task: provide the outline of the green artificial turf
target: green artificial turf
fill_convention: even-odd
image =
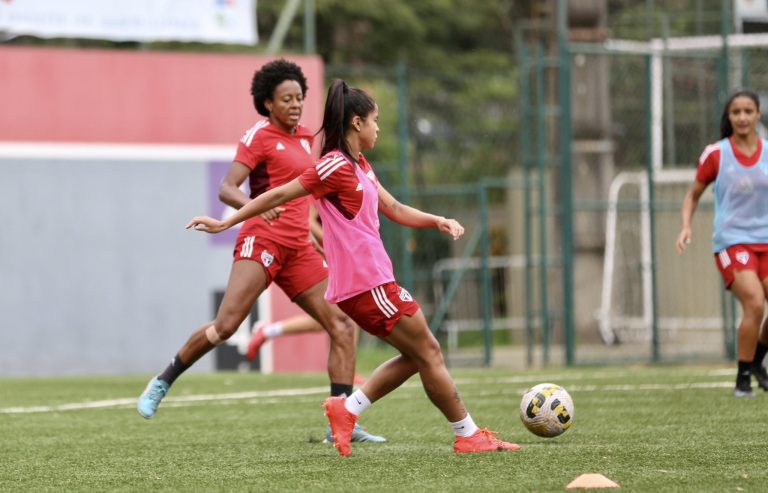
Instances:
[[[429,402],[416,378],[375,404],[360,419],[372,433],[386,435],[387,444],[353,444],[351,457],[341,458],[331,446],[321,443],[327,425],[320,405],[329,388],[325,374],[271,375],[228,373],[183,375],[176,383],[153,420],[143,420],[135,410],[135,400],[151,375],[70,378],[0,379],[0,491],[202,491],[377,491],[534,492],[565,491],[565,485],[582,473],[600,473],[620,484],[623,492],[689,492],[766,491],[768,480],[765,463],[768,395],[759,390],[755,399],[737,399],[731,396],[734,369],[728,365],[710,366],[602,367],[520,372],[497,370],[452,370],[457,386],[476,422],[523,446],[521,452],[457,455],[452,452],[452,431],[443,417]],[[555,439],[536,438],[523,427],[518,415],[519,400],[526,387],[549,381],[565,386],[575,401],[575,421],[570,430]]]

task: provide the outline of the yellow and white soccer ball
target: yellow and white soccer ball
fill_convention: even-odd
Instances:
[[[520,416],[523,423],[528,430],[541,437],[555,437],[560,435],[570,428],[573,422],[575,409],[571,396],[564,388],[552,383],[543,383],[535,386],[526,391],[522,398],[520,405]]]

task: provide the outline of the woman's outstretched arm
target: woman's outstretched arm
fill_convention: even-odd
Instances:
[[[191,228],[209,233],[218,233],[250,218],[281,205],[293,199],[310,194],[300,183],[298,177],[290,182],[278,187],[269,190],[248,202],[241,208],[231,216],[224,220],[219,220],[206,216],[196,216],[192,218],[186,226],[187,230]]]
[[[379,185],[378,189],[379,203],[378,207],[380,212],[389,219],[399,224],[410,227],[419,228],[429,228],[433,227],[452,236],[455,241],[464,234],[464,228],[458,221],[440,216],[424,212],[413,207],[402,204],[393,197],[383,186]]]

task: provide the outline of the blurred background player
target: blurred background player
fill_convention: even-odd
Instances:
[[[181,348],[164,371],[150,381],[137,403],[137,411],[148,420],[154,416],[161,401],[177,378],[201,357],[233,335],[247,316],[260,294],[274,281],[290,299],[321,324],[331,338],[328,365],[332,396],[351,395],[355,364],[354,323],[334,305],[328,303],[324,298],[328,275],[326,263],[309,240],[309,198],[303,197],[248,220],[240,230],[234,250],[234,259],[229,280],[215,320],[198,328]],[[280,59],[264,64],[252,77],[251,92],[257,113],[266,117],[247,130],[238,144],[236,155],[220,187],[220,200],[236,209],[268,190],[293,180],[314,163],[311,153],[313,133],[300,124],[307,87],[306,79],[300,67],[295,63]],[[384,441],[358,427],[355,431],[359,441]],[[239,187],[249,179],[251,197],[247,196]]]
[[[287,336],[324,331],[323,327],[318,322],[308,315],[299,315],[283,320],[269,323],[258,321],[253,325],[250,339],[247,348],[246,357],[249,361],[253,361],[257,357],[262,346],[269,340],[282,336]],[[355,372],[353,380],[353,384],[358,385],[364,383],[365,378],[362,374]],[[355,347],[357,345],[359,330],[356,326],[355,331]]]
[[[456,239],[464,233],[463,227],[455,220],[433,215],[399,203],[382,187],[361,151],[374,148],[378,134],[378,108],[373,98],[361,90],[348,87],[342,80],[336,80],[329,89],[323,120],[323,156],[316,165],[288,184],[273,189],[251,201],[230,217],[223,221],[204,216],[194,217],[187,226],[214,234],[287,201],[313,193],[326,232],[324,247],[330,272],[326,299],[336,304],[365,330],[389,343],[401,353],[378,367],[366,382],[348,398],[342,396],[328,398],[323,405],[332,430],[335,446],[341,456],[351,455],[351,436],[359,415],[373,403],[401,385],[415,373],[419,373],[425,391],[431,401],[447,418],[455,434],[454,451],[458,453],[520,450],[520,446],[496,439],[492,431],[478,428],[467,411],[446,368],[439,344],[430,330],[419,305],[406,290],[395,282],[392,265],[380,237],[378,211],[394,222],[410,227],[425,228],[434,227]]]
[[[765,303],[768,296],[768,153],[765,141],[758,136],[757,127],[760,116],[758,95],[750,90],[742,90],[731,95],[724,107],[721,119],[721,140],[706,147],[699,159],[697,174],[686,195],[681,209],[682,227],[675,246],[681,255],[692,239],[692,220],[702,194],[710,184],[714,182],[715,210],[712,244],[716,266],[722,275],[726,288],[732,291],[740,302],[743,314],[738,330],[738,367],[734,395],[738,397],[754,397],[750,377],[754,376],[760,388],[768,392],[768,375],[763,363],[768,347],[768,319],[764,320]]]

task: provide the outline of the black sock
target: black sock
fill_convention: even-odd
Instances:
[[[185,371],[191,366],[182,362],[178,354],[172,359],[170,364],[158,377],[159,379],[164,381],[170,385]]]
[[[743,361],[739,360],[738,363],[738,369],[737,380],[744,379],[749,379],[751,375],[751,368],[752,362]]]
[[[758,342],[757,345],[754,358],[752,363],[757,367],[763,366],[763,361],[765,357],[768,352],[768,346],[762,344],[762,343]]]
[[[343,396],[348,397],[352,394],[353,390],[353,384],[340,384],[331,382],[331,396]]]

